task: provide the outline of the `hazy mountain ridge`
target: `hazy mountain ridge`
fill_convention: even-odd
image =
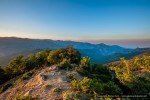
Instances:
[[[132,49],[124,48],[117,45],[112,45],[112,46],[104,44],[104,43],[97,44],[93,44],[85,42],[81,42],[67,41],[56,40],[44,39],[31,39],[25,38],[7,37],[0,37],[0,63],[2,63],[2,61],[1,59],[5,58],[5,59],[10,56],[13,57],[12,55],[17,54],[23,54],[27,52],[32,52],[38,49],[44,49],[48,48],[53,49],[70,46],[72,46],[80,51],[83,56],[89,56],[93,62],[100,63],[104,63],[113,61],[117,60],[121,57],[129,53],[131,53],[135,50]],[[120,54],[117,57],[117,59],[113,59],[113,58],[116,54]],[[140,49],[138,53],[138,54],[141,53]],[[6,64],[1,64],[4,65]],[[142,52],[144,52],[143,50]],[[132,55],[131,57],[133,57]]]

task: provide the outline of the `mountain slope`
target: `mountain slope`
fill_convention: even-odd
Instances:
[[[115,45],[110,46],[102,43],[100,44],[93,44],[81,42],[68,41],[52,40],[42,39],[44,40],[36,39],[19,38],[13,37],[0,37],[0,63],[3,67],[4,66],[10,61],[5,61],[4,59],[8,60],[13,57],[15,57],[12,55],[17,55],[19,54],[26,55],[26,52],[30,52],[32,53],[36,50],[40,49],[44,49],[48,48],[53,49],[70,46],[72,46],[77,49],[81,52],[82,56],[89,56],[93,62],[100,63],[106,63],[108,58],[110,56],[114,54],[119,53],[123,54],[132,51],[132,49],[128,49]],[[111,62],[111,60],[108,60],[109,61]]]
[[[78,51],[70,46],[66,48],[60,48],[56,50],[44,50],[39,53],[35,54],[35,56],[31,56],[28,58],[23,58],[22,56],[18,56],[9,63],[9,65],[2,69],[0,69],[0,76],[3,76],[0,80],[8,79],[1,83],[0,88],[0,99],[5,100],[33,100],[37,99],[47,100],[51,99],[68,100],[68,99],[75,100],[77,99],[82,100],[99,99],[99,96],[104,95],[110,95],[115,94],[118,98],[122,99],[122,95],[141,95],[141,94],[145,95],[145,99],[147,97],[150,90],[150,84],[149,86],[150,78],[150,57],[147,53],[133,58],[129,60],[125,60],[124,58],[121,58],[121,61],[116,62],[105,65],[97,64],[91,64],[89,57],[81,57]],[[33,97],[35,99],[29,99]]]

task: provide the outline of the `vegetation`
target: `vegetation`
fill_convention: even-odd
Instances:
[[[64,91],[63,94],[63,100],[89,100],[89,97],[87,95],[82,92],[78,91],[74,91],[66,90],[68,91]]]
[[[67,59],[63,59],[63,61],[58,64],[58,68],[63,69],[68,69],[72,68],[71,64],[70,63]]]
[[[86,94],[93,98],[94,97],[98,96],[96,95],[109,94],[122,94],[122,90],[121,89],[115,82],[114,77],[113,79],[114,75],[113,76],[114,72],[114,71],[111,70],[107,67],[100,64],[91,64],[90,62],[90,58],[86,57],[83,57],[80,62],[79,67],[76,68],[77,72],[78,72],[85,77],[81,80],[79,80],[75,79],[71,81],[71,84],[73,88],[79,91],[81,91]]]
[[[119,62],[112,63],[107,65],[95,64],[91,64],[90,58],[88,57],[81,57],[80,53],[75,49],[70,46],[66,48],[62,48],[54,50],[44,50],[36,54],[32,54],[27,57],[19,56],[15,57],[5,68],[0,68],[0,84],[2,84],[8,80],[15,77],[20,75],[20,80],[23,81],[29,79],[37,70],[39,68],[53,64],[56,64],[59,69],[63,69],[67,70],[71,69],[73,70],[75,69],[79,74],[83,76],[83,79],[79,80],[78,81],[74,74],[68,74],[67,76],[70,80],[73,91],[74,90],[89,96],[92,98],[94,98],[99,95],[108,94],[113,94],[117,95],[124,94],[148,94],[150,90],[150,78],[149,74],[150,70],[150,56],[144,56],[136,57],[132,59],[128,60],[121,58]],[[11,86],[14,84],[8,82],[8,83],[1,86],[0,93],[1,93],[6,90]],[[16,99],[17,100],[35,100],[34,98],[21,96]],[[78,97],[78,95],[74,95],[73,92],[69,93],[67,91],[67,95],[66,98]],[[58,87],[54,88],[54,92],[60,92],[61,88]],[[46,90],[52,87],[48,84],[43,87]],[[43,74],[41,74],[42,78],[46,80],[47,76]],[[77,65],[74,69],[73,64]]]
[[[65,58],[69,63],[75,64],[79,64],[81,57],[80,53],[78,52],[80,51],[78,51],[72,47],[70,46],[66,47],[68,48],[61,48],[50,52],[48,57],[47,57],[49,62],[52,64],[58,64],[63,61],[64,61]]]
[[[67,74],[67,77],[71,80],[72,80],[76,79],[75,75],[71,73]]]
[[[12,86],[13,86],[13,83],[9,82],[8,83],[3,85],[0,89],[0,93],[4,92],[5,91]]]
[[[80,63],[79,67],[76,68],[76,69],[79,73],[83,75],[87,75],[88,73],[88,71],[87,71],[90,67],[90,58],[86,57],[82,57]]]
[[[90,60],[91,59],[87,57],[83,57],[81,60],[81,62],[79,66],[79,67],[76,68],[77,71],[82,75],[87,76],[91,78],[96,78],[104,82],[106,82],[111,81],[112,77],[112,75],[113,71],[112,71],[107,67],[100,64],[95,64],[91,65]]]
[[[27,72],[35,68],[37,68],[41,67],[45,65],[48,65],[48,63],[47,59],[44,58],[47,58],[48,55],[51,50],[44,50],[36,54],[32,54],[30,55],[26,58],[20,55],[16,57],[12,60],[10,62],[4,69],[6,73],[11,77],[9,78],[12,78],[25,73],[26,72]]]
[[[36,71],[36,69],[34,69],[28,72],[24,73],[20,79],[23,80],[25,80],[31,77]]]
[[[75,80],[71,81],[72,86],[76,88],[78,90],[80,90],[85,93],[92,94],[99,94],[97,95],[104,94],[120,94],[122,93],[120,88],[116,85],[114,84],[116,83],[111,82],[111,81],[107,83],[104,83],[97,79],[92,79],[85,77],[84,76],[83,80],[79,81],[80,80]]]
[[[150,81],[150,77],[148,73],[150,72],[150,56],[143,56],[141,57],[136,57],[132,59],[128,60],[123,59],[125,58],[121,58],[120,62],[117,64],[113,63],[111,66],[111,69],[115,71],[116,77],[119,80],[120,84],[124,85],[125,86],[129,89],[130,89],[132,95],[133,94],[148,94],[150,90],[150,84],[149,86]],[[126,91],[126,90],[127,89],[123,90]]]
[[[0,84],[1,84],[8,80],[8,76],[2,68],[0,66]]]

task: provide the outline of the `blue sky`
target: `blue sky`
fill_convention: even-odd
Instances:
[[[66,40],[85,41],[95,43],[103,42],[109,44],[118,44],[123,46],[134,47],[141,46],[139,47],[150,46],[150,0],[0,0],[0,36],[13,36],[33,38],[38,38],[55,39]]]

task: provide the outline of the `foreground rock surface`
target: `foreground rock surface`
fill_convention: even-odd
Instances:
[[[79,91],[74,91],[70,86],[70,82],[68,78],[68,74],[73,74],[78,79],[82,79],[82,76],[81,76],[75,71],[74,70],[70,71],[62,70],[58,70],[58,69],[55,65],[50,67],[46,67],[42,69],[41,69],[36,73],[29,79],[19,83],[15,85],[11,88],[0,94],[0,100],[14,100],[16,97],[21,96],[27,96],[38,97],[39,100],[65,100],[67,97],[67,93],[71,93],[72,96]],[[83,96],[84,98],[84,95]]]

